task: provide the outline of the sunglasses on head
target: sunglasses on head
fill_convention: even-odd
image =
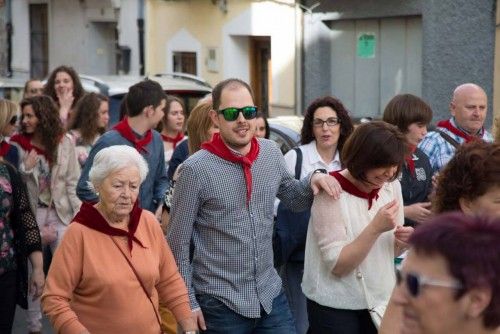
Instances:
[[[415,273],[404,273],[397,269],[396,272],[396,281],[398,286],[404,281],[406,288],[410,295],[414,298],[418,297],[421,292],[422,288],[426,286],[430,286],[448,288],[457,290],[461,290],[463,287],[459,282],[455,281],[446,281],[429,278],[419,275]]]
[[[9,123],[11,124],[9,125],[16,125],[17,121],[17,115],[14,115],[11,119]]]
[[[248,120],[253,119],[256,117],[258,109],[254,106],[247,106],[245,107],[239,108],[231,107],[223,109],[218,111],[218,113],[222,114],[225,120],[228,121],[235,121],[238,117],[240,112],[243,114],[244,118]]]

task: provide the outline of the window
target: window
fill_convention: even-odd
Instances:
[[[197,61],[195,52],[173,52],[173,68],[174,72],[186,73],[188,74],[197,75]]]

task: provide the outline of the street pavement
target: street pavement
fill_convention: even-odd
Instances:
[[[28,332],[26,324],[26,311],[23,309],[17,306],[16,313],[13,327],[12,334],[27,334]],[[49,321],[45,315],[42,319],[42,327],[43,325],[42,333],[45,334],[53,334],[55,333],[52,328]]]

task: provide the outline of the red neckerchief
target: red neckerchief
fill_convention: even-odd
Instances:
[[[79,211],[74,218],[73,221],[105,234],[112,236],[126,236],[127,238],[129,250],[132,251],[134,241],[144,248],[146,248],[134,235],[137,229],[142,211],[142,209],[138,206],[136,201],[130,214],[130,219],[128,227],[129,231],[128,232],[121,229],[115,228],[109,225],[105,219],[97,209],[92,204],[84,202],[82,204]]]
[[[415,176],[415,164],[413,159],[413,155],[417,147],[418,146],[413,145],[409,145],[409,149],[410,151],[409,155],[405,157],[405,160],[407,164],[411,176]]]
[[[249,153],[245,156],[238,156],[231,152],[224,142],[223,142],[219,133],[215,133],[213,136],[211,141],[203,143],[200,147],[223,159],[234,163],[238,163],[242,165],[244,173],[246,185],[247,193],[247,203],[250,201],[252,188],[252,179],[251,168],[252,164],[256,159],[258,155],[259,151],[259,143],[255,137],[252,138],[251,143],[251,147]]]
[[[163,141],[173,143],[173,148],[175,149],[177,145],[184,137],[184,133],[180,132],[179,132],[176,137],[173,137],[173,138],[166,135],[161,134]]]
[[[377,200],[379,196],[378,195],[380,188],[375,189],[368,193],[364,192],[360,190],[350,181],[341,174],[340,175],[340,171],[335,171],[328,173],[337,179],[343,190],[344,190],[350,194],[360,198],[368,199],[368,209],[370,210],[372,206],[373,200]]]
[[[138,139],[134,133],[132,129],[128,123],[127,119],[125,118],[114,126],[114,129],[120,133],[124,138],[133,143],[135,148],[138,152],[142,154],[143,152],[148,153],[147,149],[145,148],[152,140],[152,131],[150,130],[147,131],[142,139]]]
[[[46,151],[40,148],[35,146],[31,144],[32,137],[31,135],[23,134],[15,134],[15,135],[11,137],[10,141],[18,143],[23,150],[27,152],[31,152],[33,149],[39,155],[43,155],[49,163],[53,160],[48,156]]]
[[[479,135],[478,136],[474,136],[467,133],[460,129],[459,129],[452,124],[450,120],[442,120],[437,123],[437,127],[441,127],[446,129],[453,133],[454,134],[464,139],[466,143],[467,143],[473,140],[481,139],[482,137],[484,132],[484,128],[482,128]]]
[[[0,156],[3,157],[7,154],[10,148],[10,144],[4,140],[0,143]]]

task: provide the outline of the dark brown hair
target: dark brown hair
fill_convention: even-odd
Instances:
[[[57,103],[59,103],[57,95],[55,88],[55,83],[56,77],[59,72],[64,72],[68,74],[71,78],[73,82],[73,95],[74,99],[73,101],[72,108],[75,106],[79,99],[83,96],[85,92],[82,85],[77,72],[73,68],[68,66],[63,65],[54,69],[49,76],[46,83],[44,87],[44,94],[49,96]]]
[[[438,213],[449,211],[461,210],[459,199],[464,198],[468,200],[473,200],[483,195],[490,189],[496,186],[500,186],[500,143],[487,143],[481,140],[477,140],[459,147],[453,157],[441,172],[438,178],[438,183],[433,203],[433,210]]]
[[[424,124],[426,125],[430,123],[432,119],[432,111],[429,105],[419,97],[411,94],[400,94],[402,95],[397,95],[391,99],[385,108],[383,116],[383,120],[388,123],[395,125],[404,133],[408,132],[408,127],[414,123]]]
[[[301,144],[307,144],[315,140],[313,133],[313,125],[314,115],[317,109],[323,107],[329,107],[335,111],[340,123],[340,134],[337,146],[337,150],[341,152],[345,142],[352,132],[354,128],[348,111],[341,101],[331,96],[325,96],[314,100],[308,107],[304,116],[303,125],[301,131]]]
[[[212,93],[213,109],[217,112],[219,108],[221,103],[221,95],[223,90],[228,87],[243,87],[247,89],[251,96],[254,102],[254,97],[253,92],[251,88],[247,83],[240,79],[234,78],[230,78],[220,82],[213,88]]]
[[[92,145],[96,137],[104,132],[107,129],[98,127],[99,111],[102,102],[107,102],[109,99],[105,96],[101,94],[92,92],[84,95],[77,104],[75,114],[69,129],[78,129],[81,135],[82,142],[87,145]]]
[[[50,159],[49,163],[52,165],[56,163],[57,159],[57,150],[60,140],[64,133],[64,129],[60,119],[58,109],[54,101],[48,95],[43,95],[39,96],[35,96],[23,99],[20,104],[22,111],[27,105],[31,106],[38,121],[35,131],[39,136],[41,143],[44,147],[47,155]],[[25,128],[21,124],[21,132],[25,134]]]
[[[159,133],[163,130],[163,126],[167,123],[168,123],[168,116],[171,106],[171,102],[176,102],[180,104],[183,112],[184,116],[186,116],[186,112],[184,103],[182,99],[176,96],[172,95],[167,95],[166,98],[166,105],[164,111],[164,115],[161,122],[160,121],[156,129]]]
[[[397,178],[401,170],[405,157],[408,152],[408,146],[405,136],[400,132],[396,126],[380,121],[373,121],[358,126],[347,140],[341,153],[341,160],[343,164],[354,178],[366,182],[366,172],[371,169],[393,166],[399,167],[392,180]]]

